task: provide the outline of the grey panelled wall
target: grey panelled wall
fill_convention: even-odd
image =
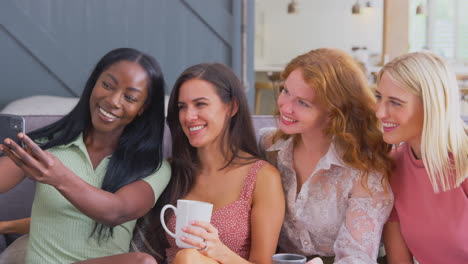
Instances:
[[[156,57],[163,69],[169,89],[182,70],[191,65],[202,62],[221,62],[231,66],[241,78],[242,70],[242,0],[82,0],[78,1],[58,0],[0,0],[0,78],[1,84],[0,109],[8,102],[23,97],[42,94],[64,96],[79,96],[89,73],[96,62],[105,52],[118,47],[133,47],[144,51]],[[247,73],[248,83],[253,83],[253,0],[244,0],[247,4],[247,29],[249,38],[247,42]],[[251,102],[253,97],[253,89],[249,89],[248,96]]]

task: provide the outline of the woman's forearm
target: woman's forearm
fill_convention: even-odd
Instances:
[[[153,204],[154,198],[153,192],[149,184],[142,181],[134,182],[123,187],[114,194],[92,186],[77,176],[75,176],[63,185],[57,187],[57,190],[71,203],[84,214],[101,223],[110,226],[115,226],[142,216],[150,209]]]
[[[30,218],[25,218],[21,219],[8,221],[0,221],[0,234],[13,234],[11,233],[20,234],[27,234],[29,233],[30,225]]]

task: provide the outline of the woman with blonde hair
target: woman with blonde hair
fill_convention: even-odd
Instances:
[[[383,123],[383,139],[390,144],[400,145],[394,153],[396,167],[392,176],[391,184],[395,197],[395,206],[384,232],[385,246],[389,263],[413,263],[413,256],[421,263],[466,263],[468,259],[468,180],[468,139],[466,127],[460,115],[459,92],[455,75],[449,68],[446,62],[439,57],[429,52],[418,52],[400,56],[384,66],[379,75],[379,82],[376,94],[377,100],[376,115]]]
[[[376,263],[383,226],[392,208],[393,197],[387,183],[387,178],[391,173],[390,146],[382,141],[379,122],[374,113],[374,97],[368,87],[364,74],[352,57],[337,49],[317,49],[294,58],[286,67],[281,76],[285,81],[278,99],[278,129],[270,129],[262,131],[261,146],[270,162],[276,164],[281,175],[287,203],[285,218],[279,240],[279,251],[305,255],[309,259],[320,255],[326,263]]]

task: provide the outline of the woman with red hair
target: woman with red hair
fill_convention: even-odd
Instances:
[[[364,74],[352,57],[337,49],[317,49],[294,58],[286,67],[282,75],[284,85],[278,99],[278,129],[269,129],[262,134],[261,143],[267,158],[271,163],[276,164],[281,175],[287,204],[285,218],[279,240],[279,251],[304,255],[309,259],[319,256],[327,263],[376,263],[383,226],[392,209],[393,197],[386,180],[391,173],[390,146],[383,141],[379,122],[374,113],[374,97],[368,86]]]

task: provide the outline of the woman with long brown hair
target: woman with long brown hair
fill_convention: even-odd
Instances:
[[[386,180],[391,173],[391,162],[389,156],[390,146],[383,142],[379,122],[373,111],[374,97],[367,84],[364,74],[352,57],[339,50],[333,49],[317,49],[294,58],[286,67],[282,75],[284,85],[278,99],[278,129],[268,129],[262,133],[261,145],[269,161],[277,165],[281,175],[286,198],[286,213],[279,241],[280,252],[298,253],[311,258],[319,256],[327,263],[376,263],[383,225],[391,211],[393,197]]]
[[[169,100],[167,122],[171,131],[172,143],[172,175],[171,180],[154,210],[154,217],[148,221],[149,227],[144,234],[147,240],[142,250],[152,253],[160,261],[166,259],[168,263],[271,263],[271,257],[275,252],[280,230],[284,215],[284,198],[279,173],[273,166],[260,159],[253,126],[246,97],[241,83],[232,70],[225,65],[214,63],[206,63],[192,66],[185,70],[176,81]],[[187,234],[182,237],[182,241],[199,249],[182,249],[177,246],[173,238],[164,234],[159,221],[160,208],[165,204],[175,204],[178,198],[213,203],[213,212],[210,223],[198,221],[182,229]],[[169,229],[175,228],[175,215],[165,214]],[[189,235],[200,237],[201,241],[191,239]]]

